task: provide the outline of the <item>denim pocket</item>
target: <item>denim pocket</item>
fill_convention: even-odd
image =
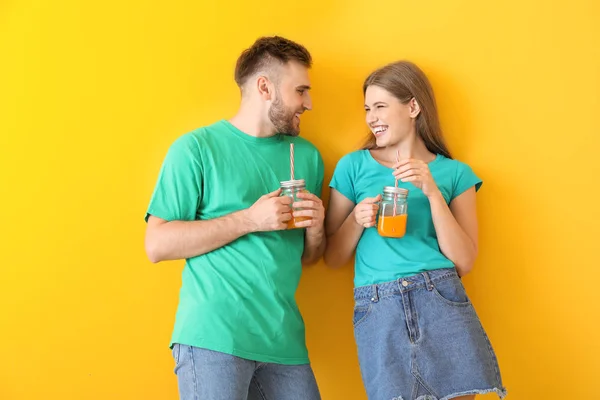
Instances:
[[[353,316],[353,323],[354,327],[358,326],[361,322],[365,320],[370,313],[372,308],[372,302],[369,300],[358,300],[355,304]]]
[[[467,306],[471,304],[463,285],[458,277],[453,277],[448,279],[444,279],[438,282],[433,285],[433,291],[438,299],[451,306]]]
[[[179,362],[180,354],[180,345],[176,343],[173,346],[172,351],[172,355],[174,359],[176,364],[180,363]]]

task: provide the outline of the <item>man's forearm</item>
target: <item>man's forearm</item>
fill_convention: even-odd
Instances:
[[[322,256],[325,250],[326,244],[326,238],[325,233],[322,228],[318,233],[313,234],[305,233],[305,244],[304,251],[302,257],[302,265],[311,265],[316,263]]]
[[[228,244],[245,235],[254,231],[254,226],[246,215],[246,209],[216,219],[196,221],[167,221],[161,220],[149,221],[146,237],[146,251],[150,260],[155,263],[161,261],[191,258],[207,253]]]

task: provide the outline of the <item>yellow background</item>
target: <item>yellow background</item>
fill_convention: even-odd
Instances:
[[[358,146],[366,130],[360,85],[371,69],[396,59],[412,59],[428,73],[437,94],[443,124],[453,155],[470,164],[485,182],[478,197],[481,251],[475,270],[464,282],[496,350],[510,399],[554,399],[599,398],[596,383],[600,369],[599,318],[598,204],[600,79],[600,5],[596,0],[576,0],[565,2],[508,0],[499,3],[472,0],[394,1],[238,1],[4,1],[0,3],[0,224],[0,399],[175,399],[177,391],[169,345],[183,262],[151,264],[143,253],[144,215],[165,151],[174,139],[185,132],[233,114],[239,103],[232,72],[237,55],[262,34],[280,34],[307,45],[315,60],[312,72],[314,110],[303,117],[303,134],[323,151],[327,183],[339,158]],[[328,270],[321,263],[304,274],[298,297],[306,321],[309,350],[324,399],[364,399],[352,334],[352,269]]]

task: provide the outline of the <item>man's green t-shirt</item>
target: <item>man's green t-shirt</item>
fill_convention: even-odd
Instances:
[[[203,255],[187,259],[182,275],[182,285],[171,345],[178,343],[217,351],[252,360],[284,364],[305,364],[309,362],[305,341],[304,323],[294,298],[301,274],[301,258],[304,248],[304,228],[248,234],[220,248]],[[323,180],[323,161],[317,149],[303,138],[278,135],[268,138],[258,138],[245,134],[224,119],[214,124],[198,129],[180,137],[172,144],[164,161],[147,213],[166,220],[210,220],[250,207],[263,195],[278,189],[281,181],[290,179],[289,143],[294,143],[295,165],[295,179],[305,179],[308,191],[320,197]]]

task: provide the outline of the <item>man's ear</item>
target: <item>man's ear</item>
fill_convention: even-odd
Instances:
[[[272,100],[273,94],[273,89],[272,84],[269,79],[265,76],[259,76],[256,82],[258,92],[261,98],[265,100]]]

